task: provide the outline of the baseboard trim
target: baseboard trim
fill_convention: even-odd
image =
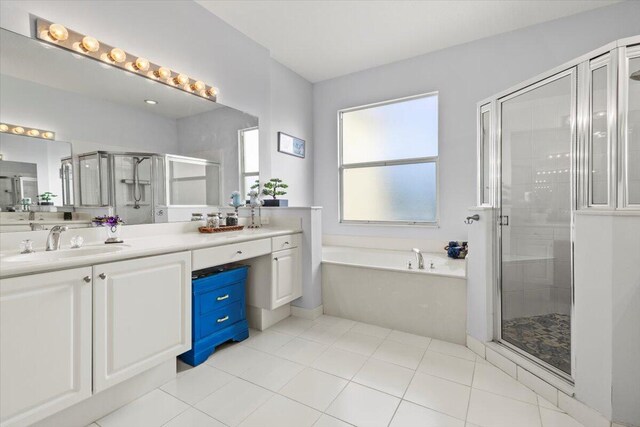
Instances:
[[[601,414],[575,398],[573,386],[559,379],[518,355],[514,354],[507,349],[494,342],[482,342],[467,334],[467,347],[491,364],[499,368],[536,393],[566,412],[571,416],[585,425],[596,427],[606,427],[611,426],[611,421]]]
[[[291,305],[291,315],[294,316],[303,318],[311,320],[315,320],[323,314],[323,304],[313,309],[308,309]]]

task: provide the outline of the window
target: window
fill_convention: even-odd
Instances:
[[[388,223],[437,223],[438,111],[438,94],[434,93],[345,110],[339,112],[340,152],[341,222]]]
[[[478,195],[478,202],[479,206],[491,206],[491,178],[490,174],[491,162],[491,107],[489,103],[480,107],[479,138],[479,145],[478,149],[479,161],[478,167],[479,172],[478,177],[479,190]]]
[[[240,150],[240,192],[245,198],[251,187],[259,177],[259,130],[256,126],[255,128],[242,129],[239,133]]]

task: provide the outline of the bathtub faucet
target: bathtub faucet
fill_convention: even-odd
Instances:
[[[418,263],[418,269],[423,270],[425,269],[424,263],[424,259],[420,249],[416,248],[413,248],[412,251],[416,254],[416,258]]]

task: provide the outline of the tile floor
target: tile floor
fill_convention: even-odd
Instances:
[[[180,371],[175,379],[95,422],[91,427],[220,427],[224,426],[261,427],[338,427],[342,426],[437,427],[580,427],[579,423],[520,383],[463,346],[330,316],[322,316],[314,321],[291,316],[264,332],[252,331],[250,338],[241,343],[225,344],[204,363],[194,368],[179,363]]]

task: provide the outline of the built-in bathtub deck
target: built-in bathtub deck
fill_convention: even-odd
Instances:
[[[419,270],[413,253],[409,251],[400,251],[328,246],[323,247],[322,277],[323,310],[327,314],[375,324],[379,326],[436,338],[464,345],[466,338],[466,260],[451,259],[442,254],[424,253],[425,269]],[[412,269],[408,269],[408,261],[412,261]]]
[[[322,257],[322,263],[329,264],[351,266],[385,270],[398,271],[411,273],[430,274],[458,278],[466,278],[466,260],[449,258],[445,253],[439,253],[423,252],[423,256],[425,264],[425,270],[419,270],[415,254],[410,250],[403,251],[339,246],[323,246]],[[407,268],[410,261],[412,268]],[[432,262],[434,268],[430,268]]]

